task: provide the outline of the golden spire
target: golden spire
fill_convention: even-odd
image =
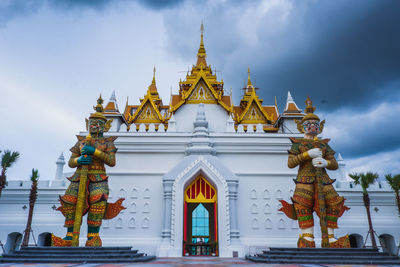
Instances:
[[[198,50],[197,57],[197,62],[196,66],[199,66],[201,63],[205,67],[207,66],[206,59],[206,53],[204,45],[203,35],[204,31],[204,26],[202,21],[201,25],[201,29],[200,27],[201,33],[201,37],[200,46]]]
[[[155,83],[155,78],[156,68],[154,64],[153,73],[152,86],[154,84],[155,86],[156,81]]]
[[[155,78],[156,68],[154,64],[153,73],[153,77],[152,82],[150,86],[148,88],[149,91],[157,91],[156,83]]]
[[[247,87],[253,87],[250,77],[250,69],[248,66],[248,76]]]

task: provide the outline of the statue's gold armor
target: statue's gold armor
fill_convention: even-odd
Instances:
[[[313,211],[315,210],[319,217],[318,200],[318,190],[316,190],[316,169],[312,164],[312,160],[308,156],[307,151],[314,148],[319,148],[322,152],[322,156],[329,164],[325,168],[329,170],[334,170],[338,169],[338,165],[334,155],[335,153],[328,144],[329,139],[321,140],[316,140],[301,138],[291,138],[292,145],[289,151],[288,167],[293,168],[299,166],[297,177],[295,180],[296,185],[294,194],[292,198],[299,225],[302,229],[314,226]],[[337,228],[337,220],[343,213],[345,209],[344,204],[344,198],[338,195],[332,184],[335,180],[331,180],[323,167],[321,170],[321,178],[323,186],[323,192],[325,196],[325,202],[327,218],[327,223],[329,228]]]
[[[99,138],[93,138],[90,145],[94,147],[99,151],[93,157],[93,161],[91,165],[88,165],[88,170],[87,174],[88,180],[87,188],[86,192],[84,213],[82,214],[88,213],[88,225],[93,226],[100,226],[105,213],[109,192],[105,164],[111,167],[115,165],[115,153],[117,150],[113,142],[117,137],[109,137],[107,138],[101,137]],[[72,168],[77,167],[74,175],[67,179],[71,181],[71,182],[64,195],[60,197],[62,205],[63,213],[65,217],[65,227],[71,227],[74,225],[75,211],[75,207],[78,196],[79,182],[80,181],[82,165],[77,164],[76,159],[80,157],[82,148],[86,145],[85,141],[85,137],[77,136],[78,141],[70,150],[72,154],[68,164]]]

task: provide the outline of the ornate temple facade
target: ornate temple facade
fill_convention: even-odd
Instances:
[[[136,104],[126,104],[124,110],[119,109],[114,93],[103,108],[106,117],[113,120],[108,136],[117,136],[115,144],[118,149],[116,166],[108,170],[111,201],[123,197],[125,208],[117,218],[104,221],[100,231],[104,246],[132,246],[149,254],[165,257],[176,257],[190,255],[205,255],[227,257],[243,256],[271,246],[295,247],[299,232],[297,221],[292,221],[279,211],[282,199],[289,200],[293,193],[297,170],[287,168],[288,149],[292,146],[289,137],[301,137],[293,120],[302,118],[304,114],[289,92],[284,110],[279,111],[276,102],[268,106],[258,95],[248,70],[247,82],[239,105],[234,105],[232,95],[225,92],[223,81],[218,78],[207,61],[202,32],[196,63],[179,84],[179,92],[171,97],[167,106],[158,93],[155,74],[143,98]],[[65,190],[69,183],[65,178],[73,174],[63,172],[65,160],[62,154],[57,161],[56,178],[39,181],[39,195],[35,209],[30,244],[49,245],[49,233],[64,236],[63,217],[55,208],[59,206],[58,198]],[[370,243],[366,213],[363,205],[361,188],[348,181],[344,159],[338,154],[339,170],[329,173],[332,179],[336,179],[335,189],[347,199],[346,204],[352,209],[339,220],[338,236],[349,234],[353,246],[360,247]],[[26,222],[30,181],[10,181],[0,200],[0,239],[7,250],[18,247]],[[385,182],[370,187],[373,223],[382,245],[391,250],[400,239],[400,227],[394,194]],[[83,131],[78,134],[86,137],[87,132]],[[83,245],[85,235],[83,231],[81,241]],[[320,237],[316,230],[317,244]]]

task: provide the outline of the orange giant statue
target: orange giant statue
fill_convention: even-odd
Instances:
[[[334,238],[334,229],[338,228],[337,221],[348,208],[344,204],[345,199],[338,194],[332,185],[335,180],[330,179],[325,169],[334,170],[338,169],[338,165],[334,156],[335,152],[328,144],[329,139],[319,140],[317,135],[322,132],[325,121],[320,121],[319,117],[314,114],[315,109],[312,105],[312,101],[307,97],[306,104],[306,114],[301,121],[296,121],[298,130],[304,134],[304,138],[290,138],[292,145],[289,151],[288,168],[294,168],[299,165],[294,194],[292,198],[293,204],[290,204],[281,199],[282,206],[281,210],[290,218],[298,221],[301,232],[297,245],[299,247],[315,247],[314,236],[314,226],[313,211],[319,216],[322,236],[322,247],[329,247],[333,248],[350,247],[348,236],[345,236],[338,239]]]

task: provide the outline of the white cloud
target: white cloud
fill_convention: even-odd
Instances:
[[[261,33],[269,35],[274,35],[282,30],[288,23],[293,7],[291,1],[285,0],[264,0],[257,2],[258,1],[250,2],[251,5],[244,7],[240,7],[240,12],[238,12],[237,28],[239,33],[241,33],[241,39],[250,45],[259,45],[259,34]]]
[[[330,144],[336,151],[341,153],[347,163],[348,172],[365,172],[369,171],[378,172],[381,176],[386,173],[400,173],[400,154],[398,134],[400,127],[398,123],[398,115],[400,111],[400,104],[384,102],[371,107],[363,112],[346,109],[341,109],[331,113],[319,115],[321,119],[326,119],[326,126],[324,130],[323,136],[333,139]]]
[[[384,179],[384,174],[400,174],[400,149],[390,152],[384,152],[364,157],[353,159],[346,161],[348,173],[359,172],[370,172],[368,171],[376,172],[381,176],[379,177]]]
[[[101,92],[106,100],[115,89],[120,109],[124,108],[127,95],[131,104],[137,104],[146,91],[152,79],[154,64],[157,68],[156,80],[161,97],[168,104],[171,85],[176,91],[180,75],[177,71],[191,64],[173,58],[164,46],[166,39],[162,15],[144,8],[134,3],[126,3],[122,6],[116,6],[106,12],[95,12],[87,9],[62,12],[44,7],[31,16],[16,18],[0,29],[0,113],[3,126],[0,132],[0,150],[8,149],[20,151],[21,157],[15,166],[8,171],[8,179],[27,179],[32,168],[38,168],[42,179],[50,179],[54,177],[56,167],[55,162],[61,151],[68,158],[70,154],[69,149],[76,141],[75,134],[84,129],[84,119],[93,111],[92,107]]]

